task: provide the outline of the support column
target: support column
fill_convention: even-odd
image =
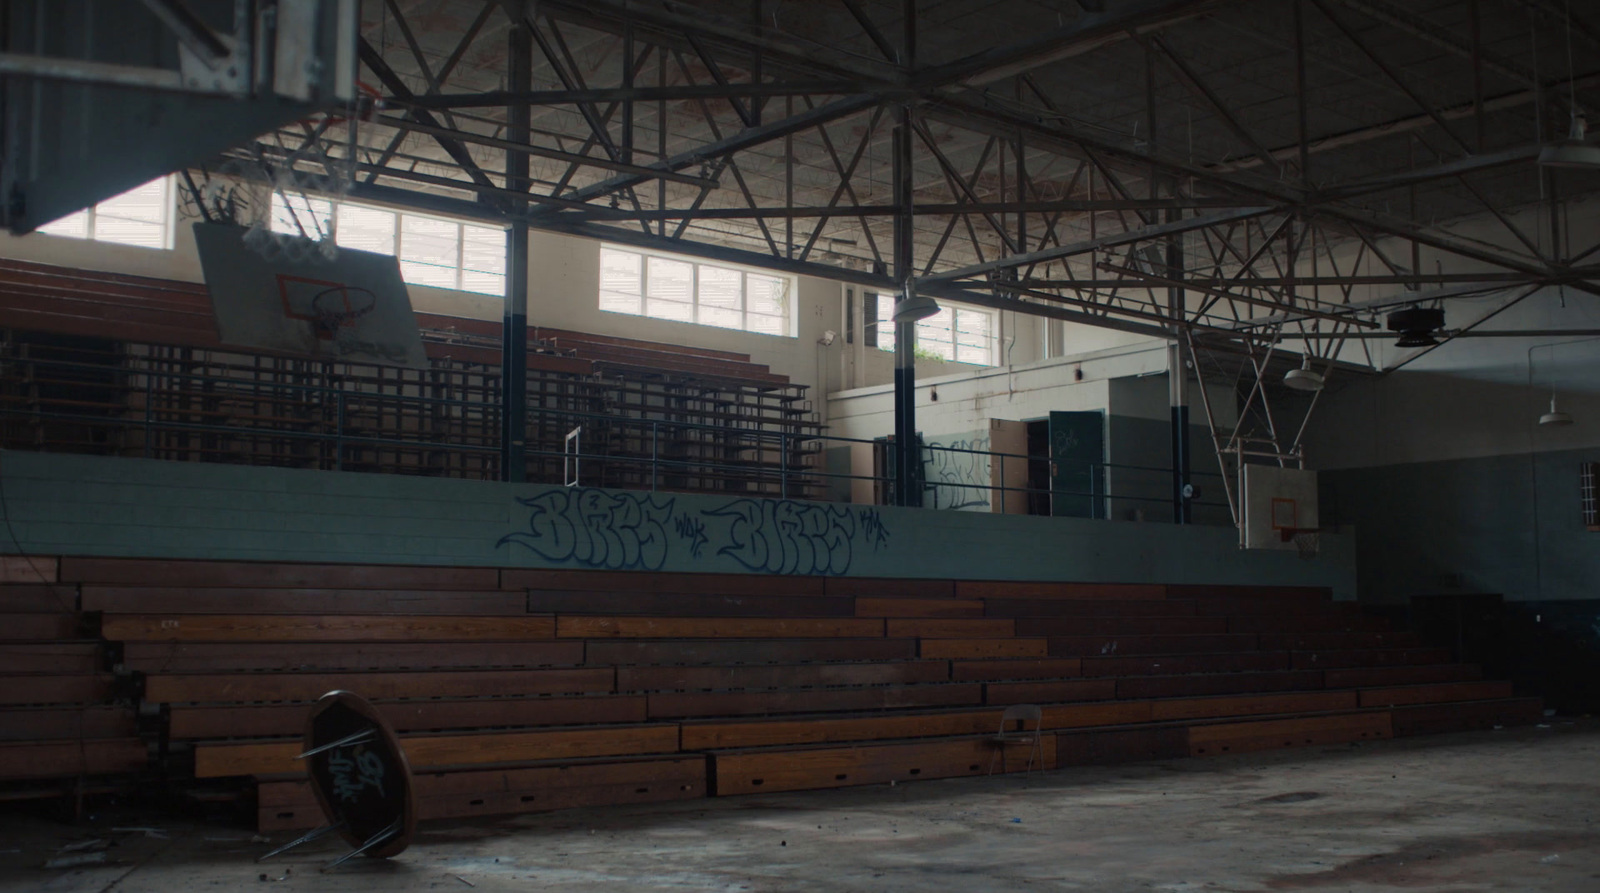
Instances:
[[[1175,325],[1168,351],[1169,400],[1171,420],[1172,502],[1175,524],[1184,525],[1192,522],[1192,488],[1189,425],[1188,377],[1182,346],[1183,333],[1177,327],[1186,316],[1185,289],[1175,286],[1168,289],[1168,312]],[[1166,252],[1167,275],[1175,280],[1183,279],[1185,266],[1182,250],[1182,234],[1174,234],[1167,239]],[[1178,211],[1170,210],[1166,214],[1169,222],[1180,220]]]
[[[522,482],[526,480],[527,389],[527,305],[529,281],[529,230],[526,200],[513,199],[508,210],[513,219],[507,231],[506,266],[506,297],[502,334],[501,477],[505,482]],[[532,37],[525,14],[515,15],[509,33],[508,59],[509,67],[508,90],[514,93],[530,91],[532,86]],[[529,188],[529,157],[526,153],[508,151],[506,155],[507,189],[525,193]],[[528,144],[530,135],[529,106],[522,104],[508,107],[507,140],[520,145]]]
[[[1172,500],[1175,523],[1182,525],[1192,523],[1192,501],[1191,456],[1189,437],[1190,415],[1188,403],[1188,386],[1187,371],[1181,343],[1174,341],[1168,347],[1171,425],[1172,479]]]
[[[915,469],[921,460],[917,446],[915,415],[915,354],[916,322],[895,323],[895,371],[894,376],[895,446],[894,504],[905,506],[920,506],[922,493],[916,485]],[[894,199],[897,206],[894,230],[894,274],[900,284],[899,301],[907,300],[915,295],[914,271],[911,151],[911,134],[908,108],[903,106],[897,112],[898,122],[893,134],[893,166]]]

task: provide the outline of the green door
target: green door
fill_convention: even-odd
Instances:
[[[1104,468],[1104,416],[1100,411],[1050,412],[1049,425],[1051,467],[1052,515],[1069,517],[1100,518],[1104,516],[1105,477]]]

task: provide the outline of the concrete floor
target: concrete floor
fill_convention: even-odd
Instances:
[[[15,809],[0,813],[0,890],[142,893],[205,891],[715,891],[1099,891],[1600,891],[1600,721],[1551,721],[1551,726],[1329,748],[1012,776],[592,810],[424,826],[414,846],[393,861],[357,861],[326,875],[316,869],[340,849],[320,842],[259,867],[252,858],[269,848],[238,827],[150,811],[97,816],[81,825],[56,824]],[[97,836],[115,841],[108,866],[61,870],[38,868],[65,844]],[[167,829],[169,840],[109,829],[148,824]]]

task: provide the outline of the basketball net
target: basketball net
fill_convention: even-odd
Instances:
[[[324,341],[331,342],[337,355],[349,351],[354,345],[350,344],[350,330],[358,320],[371,313],[377,306],[377,295],[371,291],[358,286],[342,285],[319,292],[311,301],[314,315],[313,327],[319,344]]]
[[[230,177],[259,186],[239,221],[248,228],[243,243],[269,261],[296,263],[334,259],[338,253],[335,231],[335,215],[330,212],[354,185],[355,167],[349,160],[329,156],[320,140],[303,141],[293,152],[279,140],[288,155],[267,157],[257,145],[249,159],[232,158],[217,169],[221,177],[206,183],[206,201],[214,200],[213,190]],[[355,145],[356,117],[347,118],[351,146]]]
[[[1281,531],[1281,538],[1286,542],[1293,542],[1301,559],[1308,560],[1316,558],[1320,549],[1320,529],[1308,529],[1286,528]]]

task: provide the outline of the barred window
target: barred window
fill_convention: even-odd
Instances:
[[[599,305],[600,310],[782,336],[790,335],[790,316],[794,279],[780,275],[605,246],[601,247]]]

